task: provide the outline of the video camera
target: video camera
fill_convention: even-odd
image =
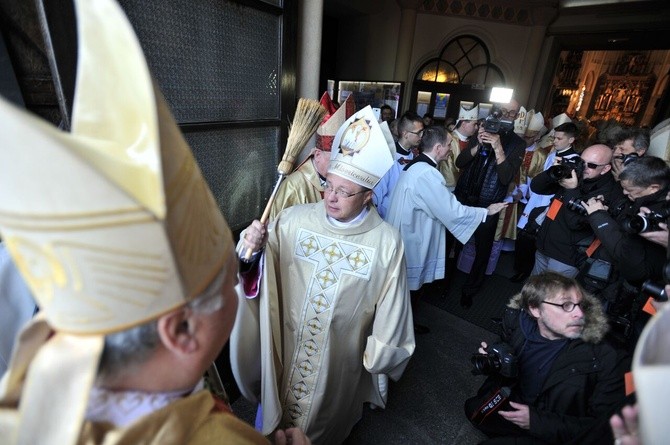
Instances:
[[[473,375],[490,375],[496,373],[504,377],[513,378],[518,375],[518,364],[517,359],[513,353],[512,347],[504,343],[497,343],[491,345],[486,348],[486,354],[476,353],[472,355],[471,360],[474,367],[472,371]]]
[[[483,124],[483,131],[493,134],[504,134],[514,130],[514,123],[513,121],[501,119],[502,114],[501,114],[500,110],[494,108],[490,115],[485,120]],[[487,143],[482,145],[480,152],[481,156],[488,156],[492,150],[492,146]]]
[[[572,177],[571,176],[571,172],[575,170],[577,178],[581,179],[585,167],[585,163],[578,155],[566,158],[562,158],[561,163],[550,167],[547,171],[547,173],[552,181],[558,181]]]
[[[637,234],[641,233],[661,230],[659,224],[660,223],[664,223],[669,216],[670,218],[670,206],[669,206],[657,212],[652,212],[643,216],[639,215],[635,215],[623,221],[622,226],[625,231],[632,234]]]

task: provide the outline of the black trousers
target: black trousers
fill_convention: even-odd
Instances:
[[[515,242],[514,259],[514,270],[518,273],[525,273],[530,274],[535,264],[536,240],[535,236],[522,229],[517,231],[517,238]]]
[[[499,218],[499,214],[487,216],[486,220],[478,226],[474,233],[475,249],[475,257],[470,271],[462,288],[462,292],[469,295],[473,295],[477,293],[483,285],[485,278],[485,273],[490,257]],[[456,241],[455,252],[455,258],[457,259],[464,245]]]

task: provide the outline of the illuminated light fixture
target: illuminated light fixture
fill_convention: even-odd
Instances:
[[[489,100],[489,102],[506,104],[510,102],[512,98],[513,93],[513,89],[496,87],[492,87],[491,94]]]

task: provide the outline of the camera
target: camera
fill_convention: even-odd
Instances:
[[[656,301],[663,302],[668,301],[668,296],[665,291],[665,284],[652,282],[651,280],[646,280],[643,284],[641,289],[644,294],[653,297]]]
[[[665,264],[663,270],[663,276],[664,282],[660,283],[654,282],[651,280],[646,280],[642,285],[641,290],[644,295],[653,297],[656,301],[663,302],[668,301],[668,295],[665,291],[665,285],[670,283],[670,259]]]
[[[583,216],[588,216],[588,212],[586,210],[581,204],[582,198],[571,198],[566,205],[567,208]]]
[[[493,134],[503,134],[513,130],[515,122],[501,119],[501,115],[500,111],[494,109],[488,117],[483,121],[483,131]],[[481,156],[486,157],[490,155],[492,149],[491,144],[485,143],[481,145],[480,154]]]
[[[477,353],[472,355],[471,360],[474,368],[471,372],[475,375],[490,375],[496,373],[504,377],[513,378],[518,375],[518,363],[511,347],[504,343],[491,344],[486,350],[488,352],[484,354]]]
[[[581,178],[585,167],[584,161],[578,156],[573,156],[568,158],[562,158],[561,163],[550,167],[547,172],[551,180],[556,181],[569,178],[571,177],[571,172],[575,170],[577,178]]]
[[[652,212],[643,216],[639,215],[635,215],[623,221],[622,226],[625,231],[632,234],[636,234],[660,230],[659,223],[664,223],[670,215],[670,207],[669,207],[657,212]]]
[[[622,163],[624,167],[640,158],[639,157],[637,153],[633,152],[625,155],[620,155],[616,157],[617,159],[622,160]]]
[[[499,134],[506,133],[513,130],[514,126],[514,121],[505,120],[501,119],[501,114],[499,110],[494,110],[485,120],[483,124],[483,130],[488,133]]]

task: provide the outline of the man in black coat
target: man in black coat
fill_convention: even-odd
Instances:
[[[608,326],[600,304],[596,299],[585,293],[575,280],[553,272],[547,272],[528,278],[520,294],[512,298],[504,315],[501,339],[514,356],[515,367],[503,365],[503,373],[492,372],[475,397],[466,401],[465,408],[466,415],[476,427],[495,439],[495,444],[566,444],[591,428],[602,424],[620,404],[625,396],[624,374],[628,369],[628,358],[604,341]],[[479,352],[490,357],[492,348],[504,350],[499,344],[488,349],[483,342]]]
[[[608,209],[598,197],[592,198],[583,204],[589,215],[588,220],[601,245],[590,258],[602,261],[612,269],[606,282],[593,275],[579,274],[585,285],[595,287],[589,291],[596,293],[606,304],[608,315],[627,318],[618,322],[635,322],[637,310],[645,301],[638,301],[639,305],[634,305],[640,294],[641,285],[648,280],[659,282],[663,280],[663,269],[666,262],[666,248],[640,236],[640,232],[659,230],[658,224],[666,221],[669,205],[667,198],[670,187],[670,168],[663,159],[651,156],[645,156],[630,162],[623,170],[619,177],[623,192],[628,198],[619,205]],[[642,318],[636,329],[631,334],[639,333],[646,319]],[[648,214],[642,219],[638,214],[643,208]],[[631,347],[637,335],[632,335]]]
[[[460,152],[454,164],[461,170],[454,194],[462,205],[485,208],[492,204],[503,201],[512,182],[518,173],[526,147],[525,141],[513,132],[513,122],[519,113],[520,105],[514,98],[509,103],[501,106],[499,110],[501,122],[508,122],[512,126],[501,127],[496,133],[487,131],[486,121],[480,128],[476,143]],[[499,214],[491,215],[478,227],[473,236],[475,241],[475,255],[471,269],[462,287],[460,304],[467,309],[472,305],[473,299],[484,283],[486,270],[495,237]],[[456,243],[455,260],[463,247],[461,243]],[[451,242],[453,238],[447,240],[447,253]]]
[[[537,194],[555,195],[548,207],[537,235],[537,248],[535,265],[532,272],[533,276],[549,269],[571,277],[577,276],[579,269],[587,258],[587,252],[594,239],[594,235],[581,202],[600,195],[607,205],[614,206],[625,200],[622,190],[612,175],[610,162],[612,157],[612,150],[606,145],[598,144],[588,147],[581,155],[582,166],[577,166],[561,179],[557,179],[555,165],[534,177],[531,183],[531,190]],[[556,164],[563,162],[557,158]],[[583,166],[583,173],[579,173]]]

